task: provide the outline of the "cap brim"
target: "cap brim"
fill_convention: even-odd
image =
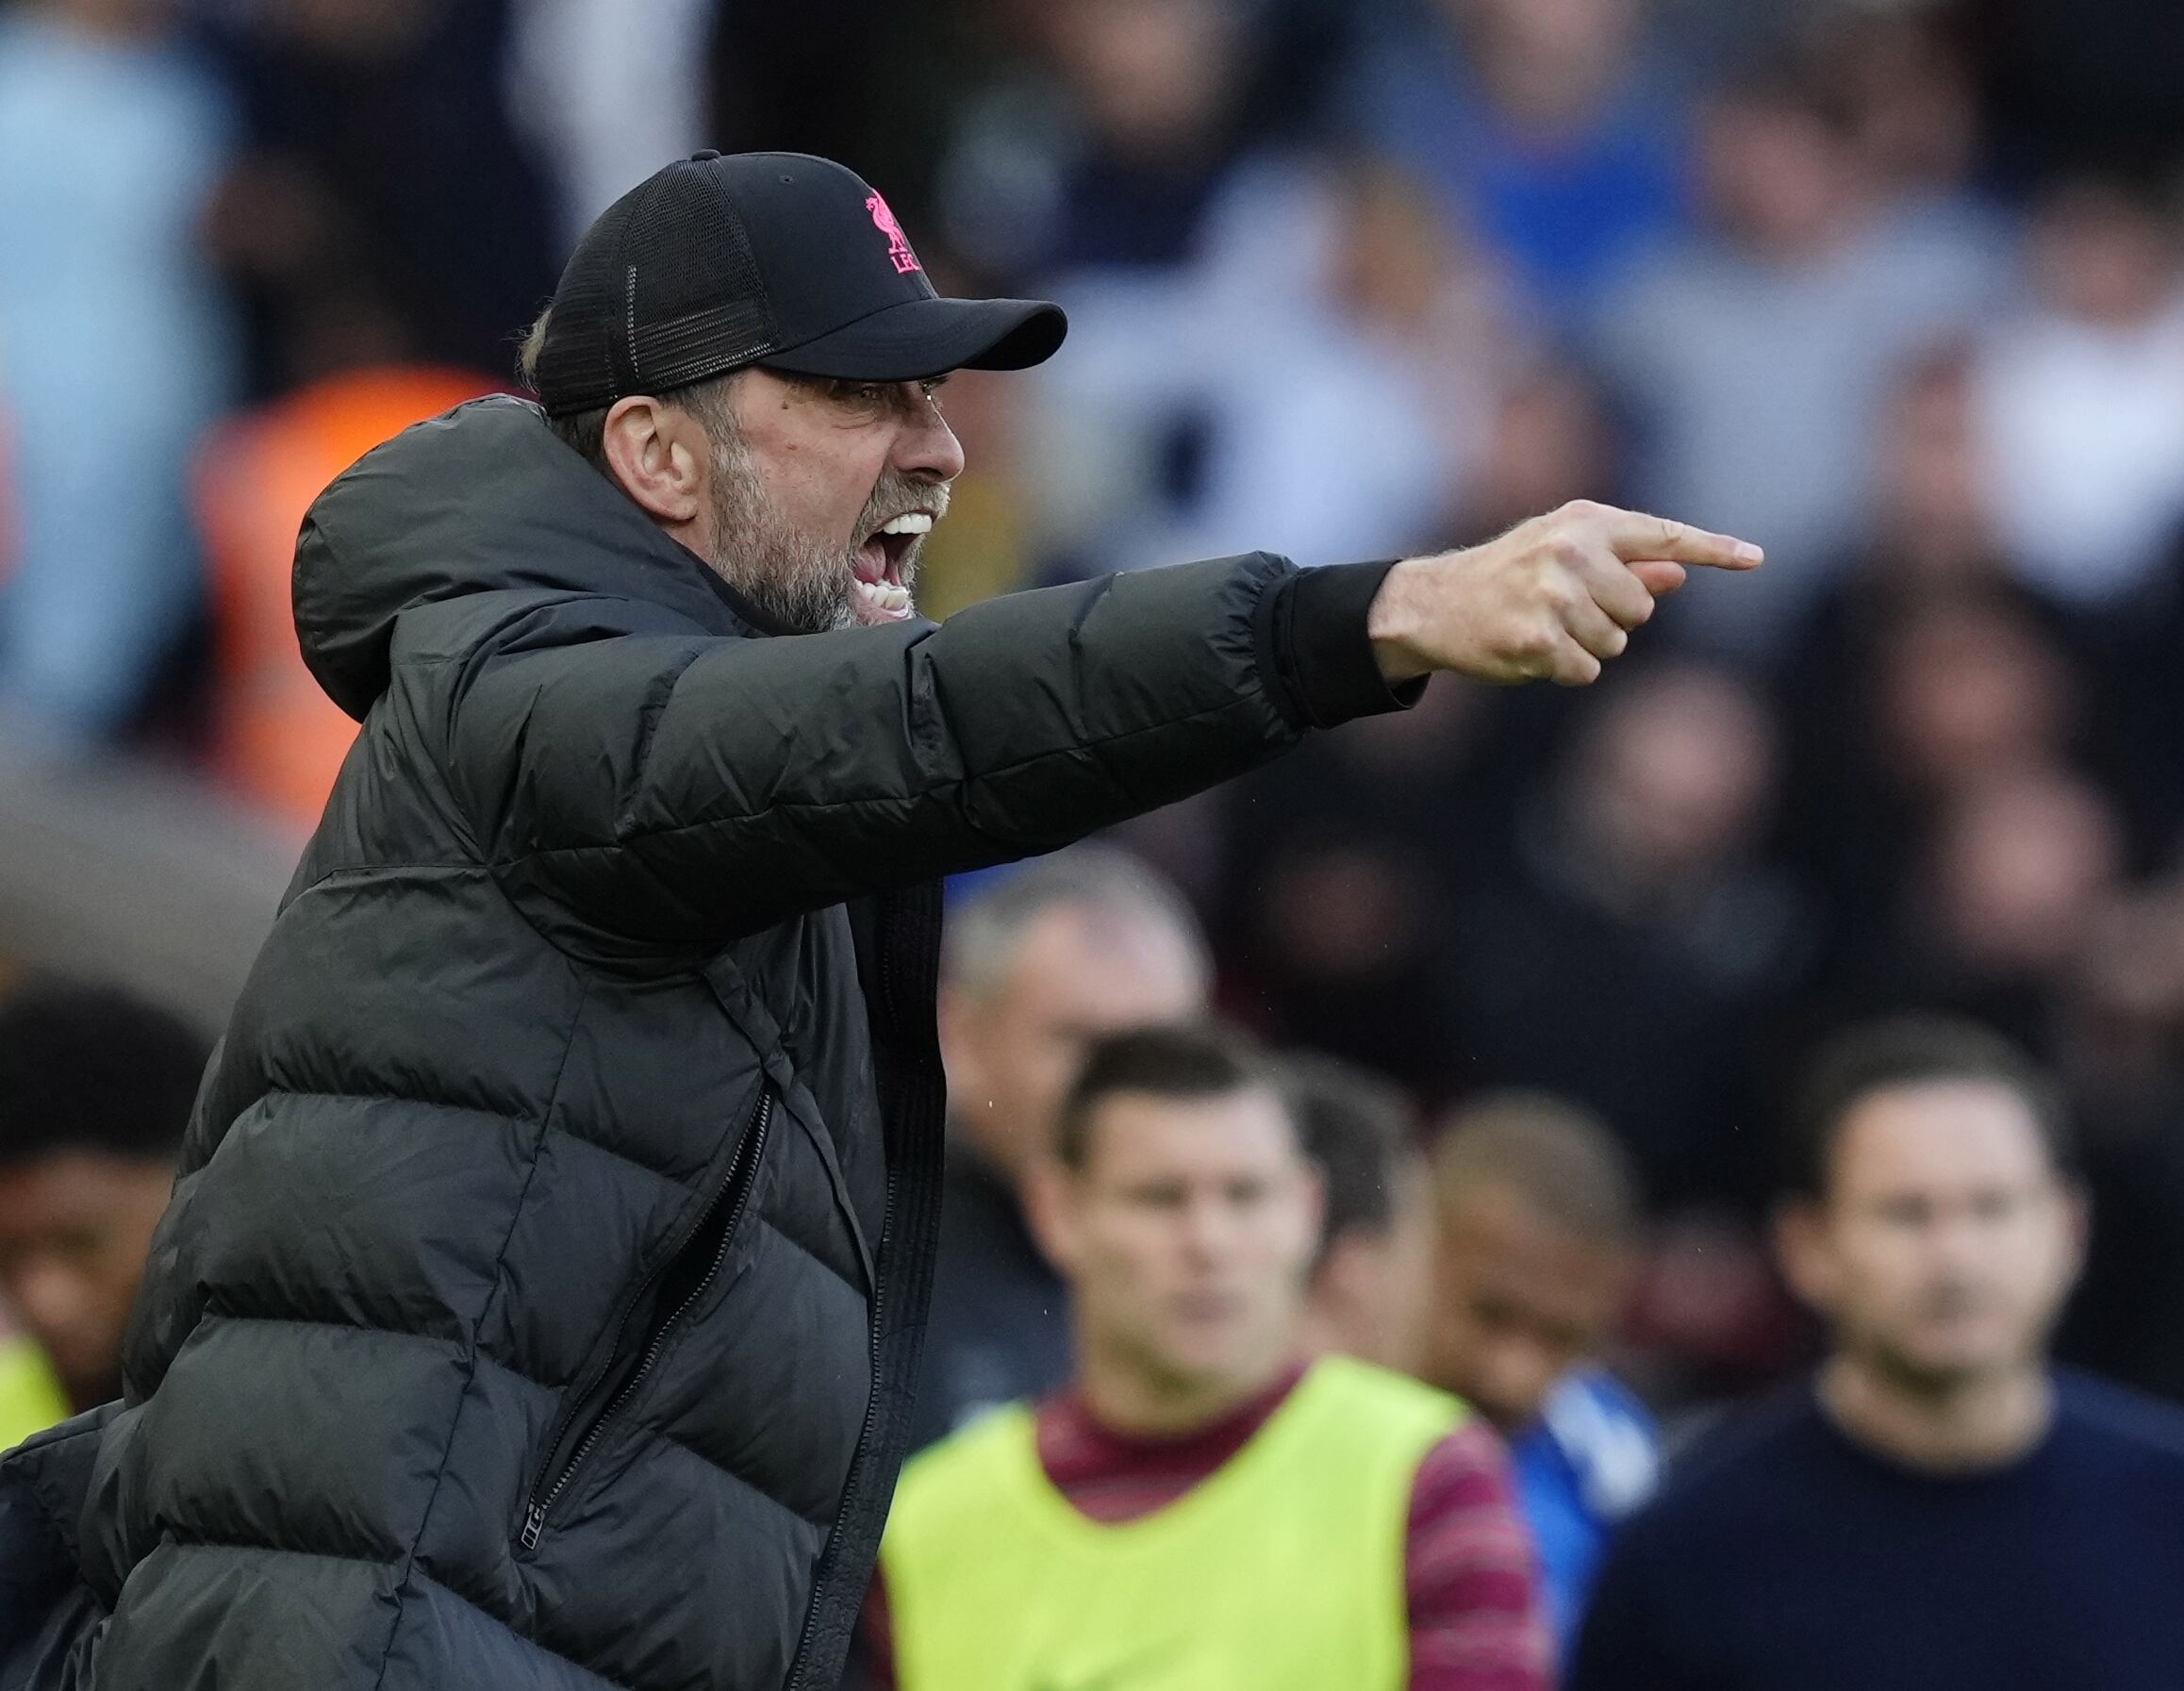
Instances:
[[[1067,332],[1067,319],[1060,307],[1040,300],[932,298],[900,302],[810,341],[754,360],[761,366],[787,373],[862,382],[908,381],[940,375],[956,369],[1018,370],[1042,363],[1059,348]]]

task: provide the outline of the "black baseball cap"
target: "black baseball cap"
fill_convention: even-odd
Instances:
[[[1044,301],[939,297],[884,198],[851,170],[823,158],[794,153],[721,154],[707,151],[664,167],[607,207],[580,240],[556,288],[533,380],[549,415],[564,416],[605,406],[628,394],[667,392],[748,365],[854,381],[913,381],[961,368],[1020,369],[1042,362],[1059,347],[1067,325],[1061,308]]]

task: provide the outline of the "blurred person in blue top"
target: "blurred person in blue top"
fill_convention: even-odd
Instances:
[[[1510,258],[1530,292],[1555,317],[1573,323],[1587,310],[1599,287],[1636,251],[1687,223],[1689,139],[1684,95],[1649,44],[1644,0],[1411,0],[1364,50],[1349,76],[1342,122],[1360,141],[1399,161],[1437,188],[1459,225],[1473,230]]]
[[[1779,662],[1811,608],[1876,531],[1875,446],[1902,370],[1913,358],[1980,323],[2010,283],[2010,253],[1990,223],[1875,138],[1832,64],[1788,53],[1747,69],[1709,96],[1696,126],[1700,228],[1636,257],[1600,295],[1590,344],[1630,423],[1632,484],[1644,498],[1698,511],[1702,520],[1766,534],[1775,570],[1763,591],[1729,605],[1700,586],[1679,626],[1699,645],[1753,664]],[[1956,86],[1936,71],[1919,85],[1921,101],[1953,102]]]
[[[2049,1337],[2082,1262],[2088,1228],[2067,1119],[2051,1081],[2020,1052],[1983,1026],[1928,1014],[1852,1030],[1822,1054],[1791,1122],[1792,1184],[1778,1239],[1790,1282],[1828,1323],[1830,1347],[1816,1374],[1714,1431],[1617,1540],[1596,1587],[1570,1681],[1578,1691],[2176,1691],[2184,1671],[2184,1417],[2169,1406],[2050,1365]]]
[[[1430,1382],[1460,1395],[1492,1421],[1509,1441],[1522,1509],[1537,1543],[1550,1617],[1566,1657],[1597,1572],[1619,1523],[1652,1495],[1661,1467],[1654,1424],[1639,1400],[1595,1361],[1620,1313],[1641,1219],[1636,1182],[1627,1158],[1606,1127],[1581,1109],[1551,1095],[1511,1091],[1480,1096],[1446,1121],[1429,1156],[1433,1232],[1432,1288],[1421,1371]]]
[[[219,414],[230,389],[233,351],[218,285],[199,246],[198,226],[229,156],[233,117],[217,79],[171,38],[168,0],[27,0],[0,11],[0,482],[10,487],[16,531],[0,581],[0,709],[36,737],[63,742],[108,735],[124,725],[160,663],[192,619],[200,593],[185,490],[190,453],[203,426]]]

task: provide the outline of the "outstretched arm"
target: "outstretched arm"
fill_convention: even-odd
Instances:
[[[1231,777],[1316,728],[1403,703],[1396,688],[1443,669],[1488,681],[1590,682],[1692,563],[1749,568],[1757,549],[1658,519],[1580,503],[1534,520],[1482,546],[1399,562],[1299,572],[1264,554],[992,599],[946,622],[742,640],[651,632],[616,622],[612,602],[578,599],[550,605],[504,631],[472,666],[453,708],[448,763],[486,854],[516,894],[546,896],[593,930],[642,947],[703,947],[842,899],[1045,851]]]

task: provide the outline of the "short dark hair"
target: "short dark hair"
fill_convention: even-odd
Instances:
[[[177,1156],[209,1052],[209,1041],[177,1018],[120,989],[44,979],[26,983],[0,1000],[0,1167],[21,1168],[57,1156],[84,1152],[146,1162],[172,1163]]]
[[[1140,1093],[1166,1099],[1190,1101],[1217,1098],[1261,1085],[1279,1091],[1269,1060],[1248,1036],[1217,1022],[1150,1025],[1110,1035],[1094,1042],[1061,1107],[1054,1144],[1057,1156],[1067,1168],[1081,1169],[1088,1158],[1091,1120],[1101,1102],[1119,1093]]]
[[[1442,1123],[1430,1159],[1437,1202],[1445,1205],[1471,1187],[1498,1182],[1514,1188],[1540,1214],[1568,1233],[1589,1242],[1626,1246],[1638,1236],[1644,1213],[1639,1181],[1630,1155],[1602,1118],[1572,1101],[1546,1092],[1513,1089],[1484,1093],[1466,1102]]]
[[[1403,1176],[1421,1167],[1413,1106],[1400,1089],[1382,1077],[1350,1063],[1317,1053],[1293,1053],[1279,1060],[1276,1072],[1304,1151],[1323,1173],[1326,1196],[1320,1252],[1322,1255],[1338,1240],[1353,1233],[1385,1235],[1393,1228]]]
[[[1860,1104],[1877,1093],[1897,1087],[1953,1082],[1984,1082],[2003,1087],[2022,1101],[2057,1173],[2068,1176],[2076,1163],[2074,1137],[2060,1090],[2038,1065],[2010,1040],[1978,1022],[1952,1016],[1918,1012],[1848,1029],[1824,1046],[1808,1069],[1790,1115],[1785,1185],[1792,1196],[1813,1201],[1825,1200],[1831,1183],[1834,1156],[1845,1124]]]

